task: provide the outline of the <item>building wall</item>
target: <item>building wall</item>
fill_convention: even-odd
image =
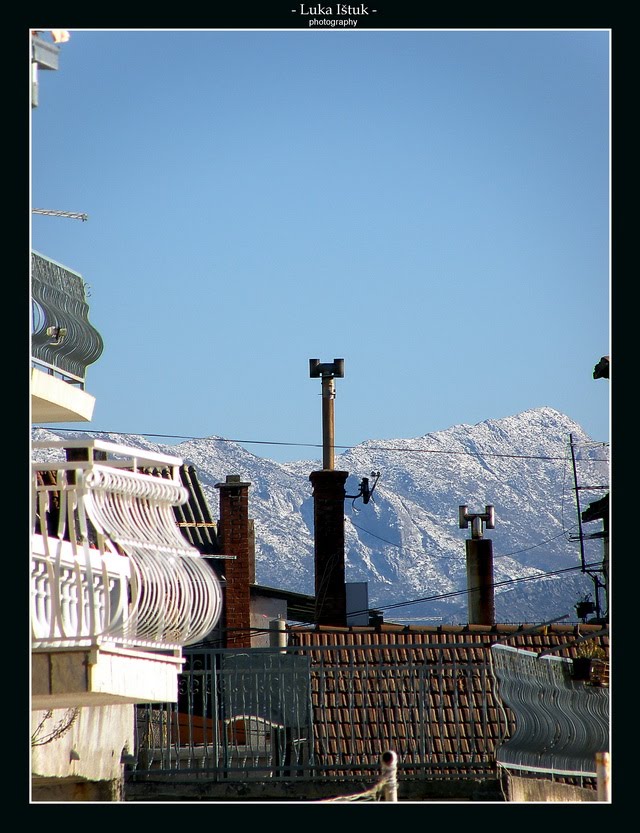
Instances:
[[[134,705],[108,705],[74,709],[36,710],[31,713],[32,738],[31,755],[32,797],[34,801],[120,800],[123,772],[122,755],[134,749]],[[96,799],[96,795],[112,797]]]

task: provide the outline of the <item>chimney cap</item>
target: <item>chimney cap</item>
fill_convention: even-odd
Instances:
[[[240,475],[235,474],[231,475],[226,475],[225,483],[219,483],[215,484],[215,488],[224,488],[225,486],[236,487],[249,486],[252,484],[248,481],[243,481]]]
[[[326,378],[344,378],[344,359],[340,358],[334,359],[333,363],[322,363],[316,358],[311,358],[309,362],[310,377],[315,378],[319,377]]]

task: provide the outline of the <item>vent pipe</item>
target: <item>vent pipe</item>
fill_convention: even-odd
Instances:
[[[322,378],[322,418],[323,440],[323,470],[334,470],[334,456],[335,442],[334,419],[335,378],[344,378],[344,359],[334,359],[334,363],[322,363],[317,359],[309,359],[310,378]]]
[[[492,540],[483,538],[483,528],[495,529],[495,519],[494,506],[486,505],[484,513],[467,513],[467,505],[460,505],[459,510],[459,527],[463,529],[471,526],[472,537],[466,540],[466,556],[469,624],[495,625],[495,611]]]

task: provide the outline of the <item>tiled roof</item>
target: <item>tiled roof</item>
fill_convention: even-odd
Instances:
[[[396,751],[407,772],[412,772],[410,763],[429,761],[432,770],[445,774],[480,774],[494,768],[496,746],[515,725],[515,716],[505,709],[495,694],[491,670],[490,646],[498,641],[537,653],[553,650],[555,656],[573,657],[578,654],[578,640],[589,636],[608,653],[608,630],[599,625],[553,625],[533,631],[525,626],[444,626],[425,628],[387,624],[372,628],[293,628],[289,633],[289,646],[302,646],[311,654],[312,692],[315,732],[315,756],[326,764],[342,764],[354,761],[374,763],[385,749]],[[323,668],[323,674],[313,674],[313,667]]]
[[[591,624],[512,625],[508,624],[480,625],[467,624],[461,625],[419,626],[385,623],[374,627],[346,627],[342,628],[321,626],[316,628],[294,627],[290,629],[290,643],[308,646],[333,646],[346,644],[362,647],[368,651],[371,644],[421,647],[425,650],[438,646],[443,647],[447,656],[453,659],[458,656],[466,661],[470,658],[485,658],[490,645],[500,642],[514,647],[537,652],[554,650],[554,656],[573,657],[579,655],[578,647],[581,641],[592,638],[609,654],[609,631],[607,626]],[[469,642],[478,647],[469,648]]]

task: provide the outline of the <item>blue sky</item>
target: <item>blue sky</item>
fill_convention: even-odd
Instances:
[[[407,438],[551,405],[578,422],[595,441],[609,440],[609,382],[592,378],[593,365],[610,350],[610,38],[607,30],[477,31],[74,30],[60,49],[59,71],[40,73],[40,105],[31,112],[32,207],[87,213],[88,221],[32,215],[32,248],[82,274],[90,289],[90,319],[105,341],[103,356],[87,371],[87,390],[97,398],[93,422],[67,427],[179,437],[219,436],[239,440],[258,456],[279,460],[320,458],[322,442],[320,380],[309,378],[308,359],[345,358],[345,377],[336,381],[335,442],[349,447],[365,440]]]

